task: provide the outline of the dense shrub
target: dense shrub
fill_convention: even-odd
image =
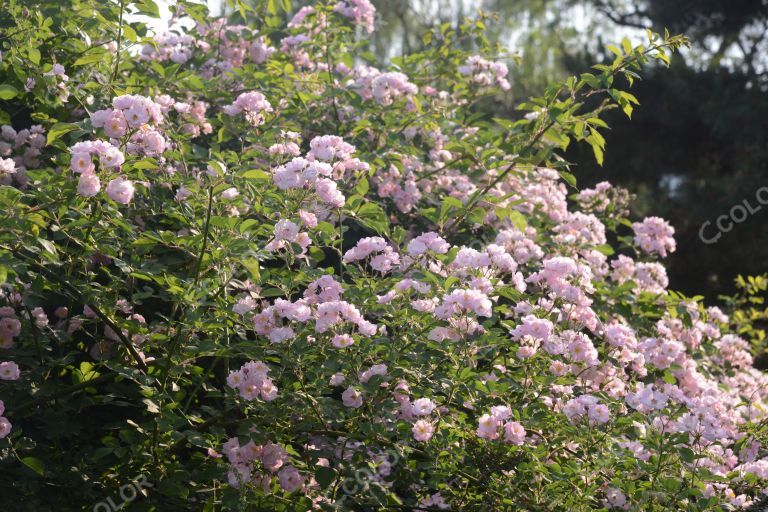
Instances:
[[[625,217],[630,194],[607,183],[578,191],[572,165],[560,156],[569,143],[588,143],[600,162],[604,148],[602,112],[619,107],[630,116],[637,99],[625,90],[649,61],[664,63],[685,38],[650,34],[647,44],[610,47],[616,59],[550,88],[541,96],[520,104],[517,119],[494,118],[490,107],[509,89],[505,53],[485,42],[483,17],[423,34],[427,50],[378,69],[362,49],[376,17],[367,0],[343,0],[301,9],[291,19],[289,2],[233,3],[237,11],[229,20],[210,18],[203,6],[179,1],[172,21],[191,20],[167,34],[147,35],[145,26],[124,13],[157,14],[152,0],[116,3],[77,1],[66,11],[57,3],[11,1],[2,15],[0,186],[1,223],[0,368],[2,501],[9,509],[130,510],[462,510],[725,510],[759,505],[768,473],[763,442],[767,378],[753,367],[747,337],[756,335],[750,314],[725,312],[667,289],[666,269],[657,261],[676,249],[672,226],[656,216],[633,222]]]

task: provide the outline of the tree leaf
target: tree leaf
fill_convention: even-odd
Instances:
[[[337,475],[335,470],[331,468],[322,466],[318,466],[315,472],[315,477],[316,481],[320,484],[321,488],[325,489],[334,481]]]
[[[63,135],[67,133],[78,129],[80,127],[78,125],[71,123],[57,123],[48,130],[47,137],[47,145],[49,145]]]
[[[97,50],[86,54],[77,59],[74,63],[74,66],[80,66],[84,65],[91,64],[102,61],[106,52],[102,50],[100,51]]]
[[[17,96],[19,92],[16,88],[8,84],[0,84],[0,99],[5,100],[11,99]]]
[[[32,457],[27,457],[22,459],[21,458],[21,462],[32,470],[40,476],[43,476],[45,472],[45,467],[42,461],[36,458]]]

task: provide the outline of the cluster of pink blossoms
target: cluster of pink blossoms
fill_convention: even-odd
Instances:
[[[620,216],[627,216],[629,213],[628,207],[631,196],[627,190],[623,188],[615,186],[606,181],[596,183],[595,188],[585,188],[579,191],[575,198],[581,209],[588,213],[593,213],[598,212],[606,214],[611,217]]]
[[[593,215],[579,212],[568,212],[558,225],[552,230],[556,233],[555,242],[565,245],[590,246],[601,245],[606,243],[605,227],[601,221]]]
[[[278,221],[274,228],[274,238],[265,247],[265,249],[272,252],[289,247],[293,244],[297,244],[302,250],[300,254],[304,255],[311,242],[308,232],[299,232],[299,225],[287,219],[283,219]],[[300,212],[299,215],[302,223],[307,227],[312,228],[317,225],[317,219],[314,214],[307,212]]]
[[[313,205],[314,213],[318,216],[324,218],[328,215],[328,208],[339,208],[343,206],[346,200],[344,195],[339,189],[335,180],[344,179],[348,173],[368,170],[368,165],[350,155],[355,151],[355,147],[345,142],[339,136],[317,136],[310,141],[310,150],[305,157],[296,157],[284,164],[273,169],[273,181],[279,189],[284,190],[314,187],[316,194],[316,198],[322,203]]]
[[[430,418],[435,411],[442,410],[443,412],[447,409],[439,409],[434,400],[424,397],[413,400],[409,397],[410,389],[408,385],[405,381],[401,381],[396,384],[393,394],[395,401],[399,404],[398,417],[402,419],[413,423],[411,429],[414,440],[421,442],[427,442],[432,438],[435,432],[437,421]]]
[[[414,238],[408,243],[407,250],[408,254],[413,257],[422,255],[427,253],[442,254],[447,253],[451,246],[440,236],[436,233],[432,232],[426,232]]]
[[[372,99],[382,106],[389,106],[402,97],[407,99],[406,110],[413,111],[416,107],[411,97],[418,93],[418,87],[409,81],[408,76],[400,72],[382,72],[370,66],[361,65],[350,69],[343,66],[337,67],[337,71],[341,72],[347,80],[346,86],[358,92],[362,98],[368,100]]]
[[[525,443],[526,435],[525,429],[519,422],[511,420],[512,412],[510,408],[506,406],[493,406],[489,414],[487,413],[479,417],[476,433],[480,438],[488,440],[495,440],[500,438],[500,431],[503,432],[504,443],[520,446]]]
[[[271,379],[268,377],[269,369],[267,365],[260,361],[251,361],[246,363],[238,370],[232,371],[227,378],[227,384],[232,388],[238,390],[240,397],[249,401],[256,399],[258,397],[265,401],[273,401],[277,396],[278,390]]]
[[[669,283],[665,267],[659,263],[655,262],[636,262],[630,258],[624,255],[619,255],[617,259],[613,260],[611,264],[612,269],[611,278],[620,285],[631,280],[637,285],[636,292],[648,292],[656,294],[664,293]]]
[[[383,273],[387,273],[400,263],[400,256],[382,237],[367,237],[358,241],[355,247],[346,251],[343,257],[344,263],[349,263],[363,260],[373,255],[370,260],[370,264],[373,269]]]
[[[224,113],[230,116],[235,116],[244,113],[246,119],[251,126],[259,126],[265,122],[266,114],[273,113],[273,108],[271,104],[261,92],[255,91],[240,93],[233,103],[223,108]]]
[[[666,221],[658,217],[647,217],[641,222],[636,222],[632,224],[633,229],[635,234],[634,241],[644,252],[658,254],[661,258],[665,257],[670,253],[676,251],[676,243],[674,239],[674,228]]]
[[[302,488],[305,483],[305,478],[294,466],[289,464],[289,458],[285,449],[277,443],[268,443],[262,446],[250,441],[246,445],[241,445],[239,439],[235,437],[230,439],[223,445],[222,450],[232,468],[228,474],[228,481],[230,485],[236,488],[249,484],[266,492],[270,490],[272,478],[276,474],[279,484],[284,492],[293,492]]]
[[[183,64],[192,58],[196,42],[195,38],[188,34],[180,35],[172,33],[154,35],[153,44],[147,44],[143,46],[139,58],[142,60],[149,61],[164,62],[169,60],[177,64]]]
[[[403,158],[404,169],[402,173],[394,164],[387,168],[378,170],[374,177],[377,188],[378,195],[383,198],[391,198],[398,210],[404,213],[409,213],[419,202],[423,195],[417,183],[417,172],[424,168],[418,160],[410,158]]]
[[[572,423],[576,423],[586,416],[588,420],[591,424],[603,424],[608,422],[610,418],[610,409],[605,405],[600,403],[597,398],[589,394],[585,394],[567,401],[561,410]]]
[[[206,117],[206,112],[208,108],[208,104],[200,100],[178,101],[167,95],[161,95],[154,98],[154,100],[160,107],[162,113],[167,118],[174,114],[178,117],[177,121],[181,126],[181,132],[188,134],[192,137],[196,137],[201,134],[208,134],[212,133],[212,126]],[[146,150],[144,154],[149,154]]]
[[[475,55],[468,58],[465,64],[458,68],[459,73],[465,76],[470,76],[473,82],[483,87],[492,86],[497,86],[503,90],[509,90],[511,87],[507,79],[508,71],[508,67],[502,62],[492,62],[478,55]]]
[[[124,163],[125,159],[123,152],[113,145],[105,141],[97,140],[93,141],[78,142],[70,148],[71,153],[70,166],[73,172],[80,174],[77,187],[78,193],[84,197],[94,197],[101,189],[101,182],[96,172],[92,157],[97,154],[102,169],[106,170],[118,168]],[[109,197],[120,204],[129,204],[134,196],[135,188],[132,182],[122,177],[116,177],[109,182],[106,190]]]
[[[21,323],[16,316],[14,308],[8,306],[0,307],[0,348],[7,349],[13,347],[13,340],[21,334]],[[17,380],[20,376],[20,370],[17,364],[12,361],[4,361],[0,363],[0,380]],[[5,408],[3,401],[0,399],[0,439],[4,438],[10,433],[12,426],[8,419],[3,416]],[[42,312],[42,308],[36,308],[32,315]]]
[[[366,320],[355,306],[341,299],[342,290],[341,285],[330,276],[323,276],[308,285],[304,298],[294,302],[278,299],[271,305],[264,308],[253,316],[254,329],[257,334],[268,337],[272,343],[280,343],[294,338],[297,334],[290,322],[305,324],[311,320],[315,321],[315,332],[319,334],[334,330],[332,344],[338,348],[343,348],[352,344],[353,340],[349,333],[337,332],[336,328],[349,324],[354,325],[360,335],[369,337],[377,333],[377,326]],[[257,308],[256,303],[249,297],[240,300],[234,309],[238,314],[247,314]]]
[[[17,131],[10,125],[1,125],[0,130],[0,185],[9,185],[15,179],[16,183],[23,186],[27,184],[28,180],[25,173],[26,169],[36,169],[40,164],[39,156],[46,143],[45,131],[41,125],[34,125],[28,129],[24,129]]]
[[[341,324],[348,323],[355,325],[361,335],[369,337],[375,335],[378,326],[366,320],[357,308],[353,305],[345,301],[329,301],[317,304],[317,315],[315,331],[319,333],[327,332],[330,328]]]
[[[227,73],[233,69],[241,67],[248,61],[258,65],[264,63],[275,51],[259,33],[246,26],[227,24],[225,19],[220,18],[206,25],[197,25],[196,30],[200,37],[194,37],[188,34],[179,35],[172,33],[157,35],[153,38],[153,44],[145,44],[138,58],[147,61],[165,62],[169,60],[178,64],[186,64],[198,55],[203,55],[203,59],[197,59],[202,77],[211,78],[216,74]]]
[[[97,110],[91,116],[91,121],[94,128],[103,128],[104,132],[108,137],[118,139],[123,137],[129,132],[140,128],[144,125],[152,124],[157,125],[163,122],[163,110],[160,104],[147,97],[136,95],[123,95],[113,98],[112,109]]]
[[[6,185],[11,183],[13,176],[16,172],[16,165],[13,159],[4,159],[0,158],[0,182]]]
[[[334,11],[344,16],[353,20],[357,24],[362,26],[368,33],[372,33],[374,29],[375,14],[376,10],[372,3],[368,0],[340,0],[334,7]]]

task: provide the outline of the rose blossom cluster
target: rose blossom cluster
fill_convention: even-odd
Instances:
[[[666,289],[669,283],[665,267],[657,262],[636,262],[630,257],[623,255],[619,255],[616,259],[611,262],[611,277],[616,283],[621,284],[631,281],[637,285],[636,292],[649,292],[655,294],[663,293]]]
[[[3,415],[5,411],[5,406],[2,400],[0,400],[0,439],[6,438],[12,429],[12,425],[8,419]]]
[[[11,125],[1,125],[0,130],[0,185],[9,185],[14,180],[20,185],[24,186],[29,181],[24,172],[28,169],[36,169],[40,164],[39,157],[46,143],[45,130],[41,125],[34,125],[27,129],[15,130]]]
[[[357,409],[363,406],[363,395],[361,391],[355,387],[350,385],[342,392],[341,397],[342,403],[344,407],[352,409]],[[373,376],[386,376],[388,372],[388,367],[384,364],[377,364],[372,366],[358,375],[358,379],[361,384],[366,384]],[[332,376],[330,383],[331,386],[341,386],[345,380],[345,376],[341,373],[337,373]]]
[[[291,464],[286,450],[278,444],[269,442],[263,445],[256,445],[252,440],[242,446],[237,436],[224,443],[222,450],[232,468],[228,473],[228,481],[231,486],[238,488],[246,484],[269,491],[273,475],[276,475],[281,488],[284,492],[293,492],[301,489],[305,483],[305,479],[297,469]]]
[[[358,241],[355,247],[345,252],[343,259],[344,263],[349,263],[364,260],[370,257],[370,264],[373,269],[383,273],[387,273],[395,267],[400,264],[400,256],[382,237],[367,237]]]
[[[11,184],[13,176],[16,172],[16,163],[11,159],[4,159],[0,158],[0,182],[5,185]]]
[[[174,115],[178,124],[182,124],[180,128],[182,132],[187,134],[194,138],[202,134],[208,134],[212,133],[212,126],[206,117],[206,113],[209,105],[203,101],[192,99],[185,101],[177,101],[167,95],[161,95],[154,98],[154,101],[159,105],[164,116],[168,118]]]
[[[307,249],[312,242],[307,232],[300,232],[299,225],[287,219],[282,219],[274,226],[274,238],[264,248],[271,252],[290,247],[294,244],[298,245],[301,249],[301,255],[305,254]],[[302,222],[308,227],[315,227],[317,223],[314,214],[305,212],[302,218]]]
[[[230,116],[236,116],[243,113],[248,123],[253,126],[259,126],[265,122],[266,114],[273,113],[273,108],[271,104],[261,92],[257,91],[251,91],[239,94],[233,103],[223,108],[224,113]]]
[[[629,213],[628,205],[632,197],[628,190],[613,185],[607,181],[603,181],[596,184],[594,188],[585,188],[579,191],[575,198],[581,209],[587,213],[593,213],[598,212],[606,214],[610,218],[627,216]]]
[[[333,11],[351,19],[357,24],[363,27],[368,33],[372,33],[374,29],[375,14],[376,10],[372,3],[368,0],[340,0],[334,7]]]
[[[70,169],[75,173],[80,174],[78,181],[77,190],[82,197],[94,197],[101,189],[101,184],[93,159],[94,155],[98,157],[101,169],[106,173],[113,169],[117,169],[125,162],[125,155],[115,146],[105,141],[98,140],[79,142],[71,147]],[[106,189],[108,196],[117,203],[126,205],[130,203],[135,191],[134,183],[120,175],[109,182]]]
[[[255,332],[260,335],[267,336],[272,343],[281,343],[296,337],[295,324],[305,324],[313,319],[315,323],[314,331],[319,334],[333,331],[332,344],[338,348],[344,348],[352,343],[348,333],[338,331],[342,326],[354,325],[360,335],[369,337],[377,333],[377,326],[365,319],[357,307],[341,299],[342,287],[330,276],[322,276],[308,285],[303,298],[293,302],[283,299],[278,299],[271,305],[254,314],[252,320]],[[251,299],[247,298],[238,302],[236,312],[244,315],[257,308]]]
[[[450,248],[450,244],[438,234],[434,232],[426,232],[414,238],[408,243],[407,249],[408,255],[414,257],[429,253],[438,254],[446,254]]]
[[[477,436],[483,439],[490,440],[494,440],[499,439],[502,434],[505,444],[520,446],[525,443],[526,435],[525,429],[519,422],[511,420],[512,412],[508,406],[494,406],[489,413],[483,414],[478,420],[478,427],[476,431]]]
[[[262,64],[275,52],[275,48],[269,45],[265,37],[258,34],[258,32],[246,26],[228,24],[224,18],[219,18],[205,25],[196,25],[197,38],[189,33],[179,35],[172,32],[153,36],[153,44],[144,45],[139,56],[140,60],[162,62],[170,61],[177,64],[198,63],[202,75],[207,78],[211,78],[216,74],[225,74],[250,62],[257,65]],[[193,59],[201,54],[203,58]]]
[[[345,205],[346,199],[344,195],[340,190],[336,180],[342,180],[352,173],[368,170],[369,165],[351,156],[355,151],[355,147],[345,142],[340,136],[317,136],[310,141],[310,150],[305,157],[298,156],[272,170],[273,181],[278,188],[282,190],[314,188],[316,196],[305,199],[315,214],[323,219],[329,215],[329,208],[339,208]],[[317,201],[311,202],[315,197]]]
[[[404,168],[402,172],[394,165],[389,166],[389,168],[378,170],[374,177],[378,195],[383,198],[391,198],[397,208],[403,213],[409,213],[414,209],[421,199],[423,195],[417,181],[417,171],[421,171],[423,167],[419,161],[409,158],[403,158],[404,162]]]
[[[339,71],[345,72],[345,77],[347,81],[347,87],[358,92],[362,98],[368,100],[373,99],[381,106],[389,106],[399,99],[404,97],[407,101],[405,110],[412,111],[416,108],[411,98],[418,93],[418,87],[409,81],[408,76],[401,72],[382,72],[373,67],[361,65],[350,69],[340,68]]]
[[[666,221],[658,217],[647,217],[641,222],[636,222],[632,224],[635,236],[634,241],[644,252],[652,254],[658,254],[661,258],[665,257],[670,253],[676,251],[676,243],[674,239],[674,228]]]
[[[398,414],[400,418],[413,423],[411,429],[414,440],[421,442],[427,442],[432,438],[436,430],[437,420],[431,419],[432,413],[438,410],[437,405],[433,399],[424,397],[413,400],[410,399],[409,392],[410,390],[406,382],[402,381],[395,386],[395,390],[393,396],[399,404]]]
[[[458,70],[461,75],[471,77],[472,81],[477,84],[485,87],[494,85],[503,90],[509,90],[511,87],[507,79],[508,71],[506,64],[499,62],[492,62],[478,55],[475,55],[468,58],[465,64],[459,67]]]
[[[238,370],[232,371],[227,378],[227,385],[231,388],[236,389],[241,397],[246,400],[250,401],[259,397],[263,400],[268,402],[274,400],[277,396],[278,390],[271,379],[268,377],[269,369],[267,365],[260,361],[251,361],[246,363]]]
[[[138,129],[145,125],[160,125],[164,119],[162,106],[150,98],[139,95],[121,95],[112,99],[112,108],[94,111],[91,115],[91,122],[94,128],[102,128],[109,138],[120,139],[128,133]]]
[[[8,306],[0,307],[0,349],[8,349],[12,347],[14,343],[13,339],[20,335],[21,331],[21,323],[17,317],[13,308]],[[4,361],[0,363],[0,380],[18,380],[21,372],[17,364],[12,361]],[[3,401],[0,399],[0,439],[4,438],[10,433],[12,426],[9,420],[4,415],[5,407]]]
[[[585,394],[567,401],[563,406],[562,411],[571,423],[576,423],[586,416],[590,424],[603,424],[608,422],[610,418],[610,409],[604,404],[599,403],[599,401],[594,395]]]

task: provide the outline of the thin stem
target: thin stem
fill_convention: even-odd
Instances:
[[[124,4],[124,0],[120,0],[120,7],[119,20],[117,40],[116,39],[117,44],[115,65],[112,78],[112,83],[116,80],[120,63],[121,51],[120,53],[123,33],[123,24]]]
[[[194,280],[194,286],[198,284],[200,276],[203,258],[207,249],[211,215],[212,211],[213,197],[213,185],[209,189],[207,210],[203,234],[203,241],[199,258],[197,264]]]

